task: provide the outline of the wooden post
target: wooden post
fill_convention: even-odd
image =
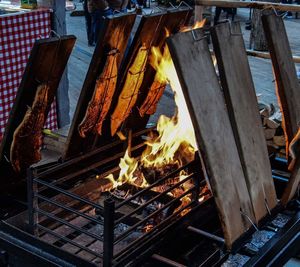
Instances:
[[[69,124],[70,123],[69,112],[69,98],[68,93],[69,85],[67,73],[67,66],[61,79],[57,92],[57,98],[56,98],[58,118],[58,124],[59,128]],[[65,1],[59,0],[52,0],[53,16],[52,24],[52,28],[57,34],[61,36],[66,34],[66,22],[65,15],[66,17],[65,6],[66,5]]]
[[[251,21],[251,25],[250,44],[250,48],[254,49],[252,50],[263,51],[268,51],[268,45],[265,36],[261,20],[261,15],[262,11],[258,9],[254,9]],[[272,0],[266,0],[266,2],[275,2]]]

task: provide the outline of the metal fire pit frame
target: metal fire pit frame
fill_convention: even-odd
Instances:
[[[110,168],[123,156],[124,152],[115,153],[111,156],[98,161],[87,163],[91,157],[98,158],[94,151],[86,155],[72,160],[54,168],[40,173],[32,168],[28,173],[28,217],[30,232],[36,236],[51,235],[67,244],[77,247],[81,251],[93,255],[93,260],[103,261],[103,266],[123,266],[144,250],[155,240],[159,238],[176,223],[181,219],[181,213],[188,210],[190,213],[200,205],[199,199],[201,186],[205,186],[206,182],[202,173],[198,158],[193,161],[173,171],[156,181],[146,188],[140,190],[127,199],[117,202],[111,197],[104,200],[104,206],[100,205],[97,198],[91,199],[86,195],[100,196],[100,181],[94,178],[96,172],[100,177],[104,177],[117,167]],[[192,174],[167,188],[163,192],[153,195],[142,204],[137,205],[128,213],[122,213],[122,208],[132,205],[132,201],[145,194],[149,194],[154,187],[162,184],[173,177],[178,177],[180,170],[189,169],[194,170]],[[103,242],[103,251],[96,251],[78,243],[66,236],[62,236],[54,231],[53,225],[71,228],[80,235],[85,235],[92,239],[92,243]],[[131,225],[127,223],[130,218],[145,211],[148,206],[161,199],[166,198],[169,192],[192,180],[194,185],[175,198],[169,197],[169,202],[164,202],[162,206],[150,212],[146,211],[147,215]],[[87,221],[87,225],[103,228],[103,232],[94,233],[83,227],[77,226],[67,221],[70,216],[80,217]],[[151,130],[147,129],[133,135],[131,153],[137,152],[143,145],[134,141]],[[159,214],[164,217],[148,232],[142,232],[141,228],[148,224],[150,220]],[[114,147],[123,144],[118,141],[99,150],[107,156],[108,150],[114,151]],[[182,206],[178,204],[181,198],[188,195],[191,197],[191,202]],[[121,225],[129,226],[122,233],[117,234],[115,228]],[[92,210],[100,212],[104,220],[90,213]],[[82,161],[88,165],[82,169],[71,166],[81,165]],[[138,237],[128,241],[128,236],[139,233]],[[78,177],[81,177],[81,185],[78,186]],[[172,212],[165,211],[171,207]],[[126,244],[118,247],[121,242]],[[92,188],[94,192],[87,192]],[[109,170],[102,172],[110,166]],[[72,187],[72,180],[75,181]]]

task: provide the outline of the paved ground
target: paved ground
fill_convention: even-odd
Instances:
[[[83,16],[72,17],[68,10],[66,17],[68,34],[73,34],[77,37],[77,41],[68,64],[69,77],[70,117],[72,119],[80,92],[86,75],[93,51],[93,47],[88,47],[87,43],[85,27],[85,21]],[[274,89],[274,80],[272,70],[271,61],[266,59],[261,59],[252,57],[248,57],[257,94],[260,94],[260,100],[269,103],[273,103],[277,106],[277,101]],[[300,56],[300,19],[285,19],[285,23],[292,51],[294,55]],[[163,113],[167,115],[171,115],[174,109],[174,105],[170,89],[169,88],[161,100],[161,104],[158,110],[158,113]],[[236,20],[240,21],[242,26],[245,43],[247,48],[249,48],[249,41],[250,31],[245,30],[245,23],[249,18],[249,9],[238,9]],[[75,4],[77,2],[77,9],[83,8],[79,2],[74,0]],[[154,122],[157,116],[156,116],[150,121]],[[300,63],[296,67],[300,69]],[[149,13],[149,8],[145,10]]]

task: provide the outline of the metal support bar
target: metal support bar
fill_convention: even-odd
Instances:
[[[150,204],[164,195],[165,195],[181,185],[190,180],[193,178],[193,174],[192,174],[181,181],[177,183],[170,187],[166,190],[160,194],[152,198],[148,201],[141,205],[137,208],[132,211],[133,212],[128,213],[120,218],[115,222],[116,225],[120,223],[126,219],[131,217],[132,215],[137,213],[146,207]]]
[[[210,233],[194,227],[190,226],[189,225],[187,229],[193,232],[206,237],[215,241],[219,242],[223,244],[225,243],[225,240],[224,239],[220,237]]]
[[[276,10],[285,11],[292,11],[299,12],[300,10],[300,6],[298,5],[292,4],[294,5],[287,4],[283,4],[270,2],[250,1],[239,1],[219,0],[196,0],[194,5],[207,6],[215,6],[222,7],[227,8],[225,7],[238,8],[249,8],[264,9],[271,8]]]
[[[114,244],[114,220],[115,206],[115,202],[111,199],[109,198],[104,201],[104,237],[103,258],[103,266],[106,267],[111,267],[112,265],[113,254]]]
[[[35,211],[37,208],[37,200],[34,194],[35,191],[37,191],[37,185],[34,181],[34,169],[30,168],[27,171],[27,188],[28,216],[28,221],[31,234],[36,235],[38,230],[36,226],[37,224],[37,215]]]
[[[157,260],[163,263],[165,263],[171,266],[176,267],[186,267],[186,265],[183,265],[179,263],[174,261],[162,256],[157,254],[153,254],[152,257],[152,258]]]

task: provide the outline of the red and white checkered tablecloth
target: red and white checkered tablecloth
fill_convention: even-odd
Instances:
[[[50,11],[46,9],[41,10],[35,10],[19,14],[11,15],[0,17],[0,141],[1,141],[9,115],[11,109],[27,62],[34,43],[36,39],[44,38],[48,36],[51,30],[51,26]],[[55,101],[54,101],[49,112],[47,121],[45,126],[53,130],[57,128],[57,118]]]

